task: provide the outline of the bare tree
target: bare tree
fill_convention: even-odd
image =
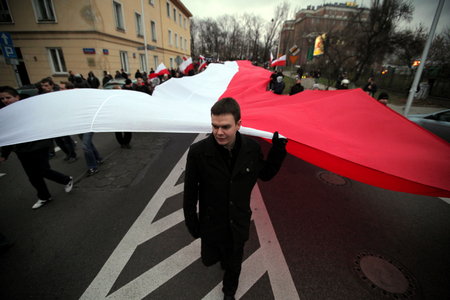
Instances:
[[[349,23],[347,30],[351,36],[349,42],[355,46],[355,55],[356,61],[355,72],[353,80],[357,81],[361,76],[369,68],[377,61],[381,62],[386,54],[393,51],[393,44],[392,39],[396,26],[401,20],[410,20],[412,16],[413,8],[410,0],[383,0],[385,1],[373,0],[369,13],[368,20],[364,20],[364,16],[361,12],[358,16],[358,21],[359,25],[356,31],[354,24]]]
[[[269,56],[269,51],[272,47],[274,45],[274,41],[276,36],[279,32],[281,26],[286,19],[289,15],[290,11],[289,12],[290,6],[287,2],[283,2],[276,7],[274,15],[274,18],[272,18],[271,22],[266,25],[264,40],[263,61],[267,61]]]
[[[411,70],[413,61],[421,55],[426,40],[426,36],[425,31],[422,25],[420,25],[413,31],[409,29],[400,31],[394,34],[392,40],[394,47],[395,47],[394,52],[397,57],[402,65],[407,65]]]

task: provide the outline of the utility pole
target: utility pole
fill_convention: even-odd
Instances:
[[[141,7],[142,21],[144,41],[144,45],[145,61],[145,72],[148,73],[148,51],[147,47],[146,28],[146,24],[145,20],[144,7],[143,0],[141,0]]]
[[[408,116],[414,97],[414,95],[417,89],[426,61],[431,44],[434,37],[435,31],[445,0],[440,0],[433,20],[428,38],[426,42],[418,68],[415,75],[413,83],[410,90],[404,112],[404,116]]]

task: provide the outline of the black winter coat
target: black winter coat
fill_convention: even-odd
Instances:
[[[279,169],[286,154],[286,149],[274,147],[270,150],[267,161],[263,160],[263,156],[259,144],[252,139],[241,135],[237,132],[241,139],[241,146],[232,172],[228,167],[217,146],[213,135],[192,145],[188,153],[185,176],[184,191],[184,207],[185,223],[194,239],[200,237],[209,241],[220,242],[225,242],[229,232],[231,232],[234,244],[242,244],[249,238],[249,229],[251,216],[250,201],[251,192],[258,178],[266,181],[275,176]],[[196,208],[199,201],[199,215]]]
[[[293,95],[298,93],[304,91],[304,87],[300,84],[296,83],[297,84],[293,85],[290,91],[289,95]]]

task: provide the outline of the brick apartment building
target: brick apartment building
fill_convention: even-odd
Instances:
[[[290,55],[289,50],[292,46],[296,45],[300,50],[299,59],[294,63],[297,65],[303,65],[307,63],[308,59],[308,52],[314,44],[315,38],[321,34],[340,30],[346,27],[355,14],[361,13],[361,20],[364,21],[368,18],[369,9],[365,8],[360,8],[353,2],[347,2],[345,3],[340,3],[326,4],[315,7],[310,5],[305,9],[300,10],[296,14],[295,20],[288,20],[284,22],[280,35],[279,53]]]

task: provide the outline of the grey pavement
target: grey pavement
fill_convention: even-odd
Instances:
[[[408,114],[423,114],[432,113],[441,110],[445,109],[446,108],[438,105],[414,105],[414,101]],[[305,78],[303,79],[302,80],[302,84],[305,88],[306,89],[312,89],[313,85],[315,82],[313,78]],[[404,109],[405,109],[405,105],[400,105],[392,104],[388,103],[388,107],[403,115]],[[319,83],[319,89],[321,90],[325,90],[328,88],[323,84]],[[335,90],[335,88],[331,86],[329,90]]]
[[[166,189],[164,183],[178,164],[179,160],[196,135],[187,134],[133,133],[132,149],[121,149],[111,133],[95,134],[94,143],[106,160],[97,175],[85,177],[86,166],[82,157],[74,164],[65,164],[60,153],[50,162],[55,169],[76,177],[77,181],[72,192],[66,195],[60,185],[49,183],[55,201],[36,211],[31,210],[34,193],[15,158],[1,167],[6,176],[1,177],[0,231],[16,242],[14,247],[0,256],[0,299],[79,299],[103,268],[108,277],[116,267],[118,274],[106,296],[90,299],[201,299],[221,283],[221,267],[206,268],[188,252],[193,243],[181,219],[183,170],[179,169],[172,189]],[[344,178],[289,155],[280,172],[272,181],[258,183],[270,220],[277,238],[266,239],[267,244],[274,244],[277,239],[298,294],[291,297],[275,297],[274,273],[265,272],[238,298],[244,300],[263,299],[331,299],[335,300],[420,299],[450,299],[448,280],[450,276],[450,205],[437,198],[389,191]],[[363,258],[387,261],[402,271],[405,286],[397,285],[398,293],[387,293],[372,284],[361,270]],[[127,236],[133,229],[135,236],[151,236],[135,246],[124,266],[106,264],[114,252],[121,259],[126,253],[119,251],[130,246]],[[261,229],[254,219],[244,256],[251,261],[262,247]],[[274,255],[262,260],[261,257],[242,273],[242,285],[256,275],[250,271],[275,260]],[[152,221],[145,212],[146,208],[161,200],[155,197],[160,191],[166,198]],[[144,291],[175,269],[181,270],[143,297],[136,297],[137,293]],[[391,272],[378,263],[371,270],[379,273],[385,284],[392,282]],[[179,223],[153,236],[154,228],[178,215]],[[135,225],[140,216],[149,223],[149,227]],[[175,257],[179,257],[173,264],[163,268],[164,263]],[[260,141],[265,152],[270,145]],[[128,286],[137,287],[127,291]]]

